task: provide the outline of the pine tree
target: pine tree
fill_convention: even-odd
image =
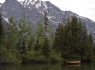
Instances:
[[[86,52],[87,61],[92,61],[93,59],[93,48],[92,50],[93,46],[93,39],[91,33],[88,35],[87,42],[87,44],[85,45],[87,45],[85,49],[85,50],[87,53]],[[89,52],[89,53],[88,54],[88,52]]]
[[[32,39],[32,30],[31,25],[32,27],[31,22],[26,24],[25,17],[24,13],[21,17],[22,18],[18,21],[15,21],[13,17],[12,16],[9,20],[10,25],[8,26],[5,38],[6,38],[5,43],[6,41],[6,47],[9,49],[13,49],[13,48],[17,50],[22,53],[24,53],[28,50],[26,49],[29,49],[30,45],[29,43],[31,43],[28,41],[32,41],[33,37]]]
[[[95,42],[93,45],[93,53],[95,53]]]
[[[44,40],[43,48],[42,46],[42,51],[43,55],[47,56],[45,57],[48,58],[49,56],[49,48],[50,48],[48,39],[46,37]]]
[[[45,11],[44,16],[44,29],[43,36],[46,37],[47,33],[47,28],[48,24],[47,21],[48,23],[47,13]]]
[[[67,40],[66,43],[67,43],[67,47],[70,48],[65,50],[69,50],[68,54],[72,53],[71,54],[69,58],[71,59],[71,58],[76,59],[80,59],[84,58],[82,59],[86,58],[86,60],[89,54],[91,55],[92,49],[91,51],[92,43],[92,39],[91,34],[89,38],[88,36],[87,30],[84,22],[83,24],[80,19],[79,21],[75,15],[74,15],[69,23],[68,22],[65,28],[64,26],[65,30],[64,28],[66,34],[66,32],[67,32],[66,36],[67,34],[67,37],[63,38]],[[89,49],[90,50],[87,49],[88,47]],[[90,53],[87,52],[88,50],[89,52]]]
[[[23,14],[22,15],[20,19],[17,23],[17,29],[16,33],[17,31],[18,42],[17,43],[19,44],[18,49],[23,53],[24,53],[28,50],[26,49],[29,49],[29,40],[34,38],[30,38],[32,37],[32,27],[30,26],[32,26],[31,22],[28,22],[27,24],[26,19],[25,13]],[[32,40],[32,42],[33,42],[33,41]],[[32,46],[32,45],[31,44],[31,46]]]
[[[43,55],[45,55],[47,59],[49,56],[50,49],[49,51],[50,46],[48,38],[48,33],[49,35],[48,30],[48,19],[46,11],[44,14],[44,26],[43,31],[44,29],[43,35],[44,43],[43,41],[42,51]]]
[[[88,35],[86,27],[84,23],[83,24],[79,18],[79,21],[75,15],[70,19],[68,17],[68,19],[65,26],[64,27],[60,24],[56,30],[53,44],[54,49],[58,52],[61,53],[62,57],[68,59],[91,59],[87,57],[89,56],[87,55],[91,55],[92,51],[91,51],[92,43],[92,39],[91,34],[89,37]],[[87,52],[89,47],[90,51],[89,49],[90,52],[88,54]]]
[[[5,39],[5,44],[7,49],[12,49],[16,47],[16,39],[17,41],[16,32],[14,19],[12,16],[9,20],[10,25],[7,27],[7,31],[5,37],[6,41]]]
[[[0,40],[3,36],[3,31],[4,33],[3,29],[2,18],[1,12],[0,14]]]
[[[63,25],[61,24],[59,24],[58,28],[56,30],[53,43],[53,48],[59,53],[60,53],[63,46],[63,39],[64,41],[63,36]]]
[[[35,45],[34,50],[38,51],[42,48],[44,41],[43,34],[44,30],[42,24],[42,20],[40,19],[37,24],[36,31],[36,36],[35,34],[36,38],[36,42]]]

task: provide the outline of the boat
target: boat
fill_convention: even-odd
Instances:
[[[65,64],[70,65],[80,65],[81,63],[81,61],[65,61]]]

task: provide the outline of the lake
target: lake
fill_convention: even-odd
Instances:
[[[62,64],[23,64],[9,65],[2,65],[0,66],[0,70],[95,70],[95,64],[88,63],[84,63],[86,64],[82,64],[77,66],[69,66]]]

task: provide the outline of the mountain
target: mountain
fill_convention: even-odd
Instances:
[[[22,14],[25,13],[26,13],[26,19],[27,21],[31,21],[32,19],[33,23],[35,21],[39,21],[36,19],[39,19],[41,14],[34,8],[31,10],[27,8],[26,8],[20,4],[17,0],[6,0],[2,5],[0,9],[0,13],[1,12],[3,17],[5,18],[9,18],[13,16],[14,16],[16,20],[19,20]]]
[[[80,16],[77,14],[73,12],[69,11],[64,11],[59,8],[51,3],[52,2],[47,1],[35,0],[27,0],[19,2],[16,0],[7,0],[2,4],[0,4],[0,11],[2,14],[3,18],[8,21],[7,19],[11,17],[12,16],[14,16],[16,20],[20,20],[19,19],[24,12],[26,15],[26,21],[31,21],[36,24],[39,19],[44,16],[44,12],[47,12],[48,16],[47,14],[49,20],[49,24],[53,27],[54,31],[58,25],[58,23],[63,22],[63,19],[66,18],[70,17],[75,14],[81,21],[82,19],[82,22],[85,22],[87,28],[89,33],[92,33],[94,36],[95,32],[95,22],[85,17]]]
[[[59,8],[51,3],[52,2],[47,1],[43,2],[45,1],[37,0],[26,0],[22,2],[20,2],[22,5],[23,6],[26,8],[30,9],[30,10],[34,8],[36,8],[38,12],[42,14],[43,16],[44,12],[47,12],[48,14],[48,19],[53,23],[51,24],[58,25],[58,23],[63,22],[64,16],[66,18],[70,17],[76,13],[70,11],[63,11]],[[95,30],[94,25],[95,27],[95,22],[85,17],[80,16],[76,14],[76,16],[84,22],[86,23],[87,28],[89,32],[94,34],[95,32],[94,33]],[[66,12],[66,14],[64,13]]]
[[[36,9],[39,13],[43,15],[45,11],[46,13],[47,11],[49,20],[53,22],[53,23],[57,23],[58,26],[58,22],[62,22],[62,21],[64,17],[64,12],[60,9],[54,5],[50,2],[48,1],[44,1],[46,2],[39,0],[26,0],[20,3],[24,6],[24,7],[29,9],[32,10],[33,8],[37,8]]]
[[[2,5],[2,4],[1,2],[0,5],[0,9]]]
[[[21,4],[19,4],[17,0],[6,0],[2,5],[0,9],[0,13],[1,12],[3,17],[5,18],[9,18],[13,16],[15,16],[15,17],[17,20],[19,16],[20,17],[23,12],[24,10],[25,12],[25,10]]]

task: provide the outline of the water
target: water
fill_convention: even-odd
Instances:
[[[87,64],[83,64],[76,66],[69,66],[61,64],[25,64],[11,65],[2,65],[0,66],[0,70],[95,70],[95,64],[85,63]]]

